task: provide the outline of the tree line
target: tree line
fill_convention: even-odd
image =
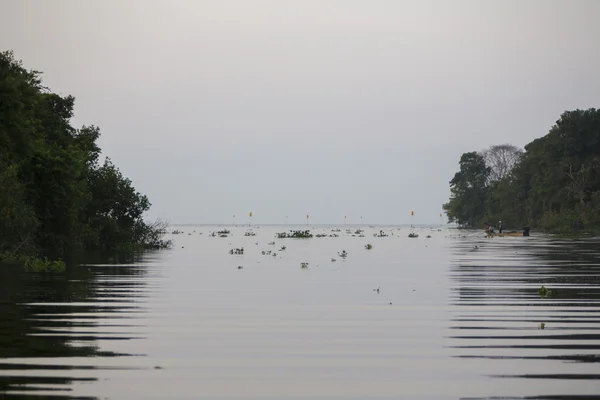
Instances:
[[[151,205],[147,197],[136,191],[132,184],[108,158],[100,162],[101,149],[97,145],[100,129],[94,125],[75,128],[69,123],[73,113],[75,99],[71,96],[60,96],[43,86],[39,71],[25,69],[20,61],[15,59],[13,51],[0,52],[0,254],[4,259],[21,255],[43,257],[55,260],[78,251],[165,247],[170,244],[162,240],[165,225],[160,221],[148,224],[142,217]]]
[[[451,196],[449,202],[444,205],[449,221],[458,223],[461,227],[478,228],[487,222],[496,223],[501,220],[505,227],[517,229],[529,227],[555,233],[594,232],[600,230],[600,110],[592,108],[585,110],[578,109],[564,112],[545,136],[534,140],[521,149],[509,144],[494,145],[485,150],[465,153],[460,158],[459,169],[450,182]]]

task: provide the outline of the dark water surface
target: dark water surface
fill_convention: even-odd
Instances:
[[[0,397],[10,399],[159,399],[163,398],[202,399],[439,399],[504,398],[569,399],[600,398],[600,247],[598,241],[560,241],[544,237],[484,239],[481,233],[419,228],[419,238],[408,239],[409,228],[383,228],[390,237],[372,237],[381,228],[365,228],[365,237],[351,236],[342,226],[338,237],[303,239],[276,239],[273,235],[283,227],[254,227],[255,236],[244,237],[247,227],[235,227],[228,238],[208,236],[217,227],[185,227],[182,234],[172,236],[176,244],[172,250],[77,267],[65,276],[44,277],[9,267],[0,267]],[[543,285],[553,292],[544,299],[537,291]],[[244,255],[229,255],[229,249],[244,247]],[[330,229],[316,228],[312,233],[332,233]],[[349,253],[347,259],[337,256],[343,249]],[[261,254],[268,250],[278,255]],[[363,248],[369,242],[373,250]]]

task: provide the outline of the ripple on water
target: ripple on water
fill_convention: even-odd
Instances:
[[[72,270],[66,278],[36,276],[11,268],[0,268],[0,390],[9,398],[97,399],[198,398],[343,399],[454,399],[458,398],[571,399],[595,398],[600,391],[600,331],[600,257],[596,241],[555,240],[544,237],[483,239],[481,233],[419,229],[419,239],[406,238],[410,228],[365,228],[365,237],[353,236],[342,227],[338,237],[274,240],[275,227],[252,228],[257,236],[243,237],[247,227],[232,228],[229,238],[209,237],[215,227],[179,227],[185,234],[172,236],[177,243],[171,251],[149,253],[117,262],[87,264]],[[261,252],[287,246],[274,258]],[[244,255],[229,255],[231,247],[245,247]],[[542,284],[553,292],[544,299],[538,292]],[[344,249],[349,257],[331,262]],[[389,237],[372,237],[382,229]],[[322,227],[312,231],[331,232]]]

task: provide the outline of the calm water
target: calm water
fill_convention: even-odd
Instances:
[[[6,267],[0,268],[0,397],[8,398],[179,399],[400,399],[521,398],[573,399],[598,398],[600,388],[600,253],[597,241],[559,241],[541,237],[484,239],[481,233],[419,228],[417,239],[408,238],[409,228],[364,228],[366,237],[350,236],[342,226],[338,237],[303,239],[276,239],[273,234],[289,228],[253,227],[256,236],[244,237],[247,227],[235,227],[227,239],[208,235],[218,227],[184,227],[184,234],[172,235],[176,246],[171,250],[83,266],[70,271],[67,278],[44,278]],[[550,297],[541,298],[537,291],[542,284],[554,292]],[[229,249],[243,247],[244,255],[229,255]],[[311,232],[332,234],[331,230],[320,226]],[[372,237],[382,229],[391,236]],[[337,255],[343,249],[349,253],[345,260]]]

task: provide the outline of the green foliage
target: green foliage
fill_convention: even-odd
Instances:
[[[585,110],[565,111],[546,135],[527,144],[523,153],[513,146],[505,145],[489,148],[494,149],[500,148],[508,154],[509,167],[494,175],[495,179],[489,179],[482,185],[482,178],[485,174],[485,168],[492,170],[497,164],[482,166],[478,153],[466,153],[461,157],[460,170],[451,182],[451,199],[445,206],[450,221],[466,227],[478,227],[488,221],[494,223],[501,220],[505,227],[521,228],[527,226],[557,233],[597,232],[600,227],[600,110],[592,108]]]
[[[553,293],[552,291],[546,288],[544,287],[546,286],[541,286],[541,287],[538,292],[540,297],[544,298],[552,295]]]
[[[45,258],[41,258],[19,254],[2,252],[4,253],[0,253],[0,264],[18,264],[24,266],[26,270],[34,272],[64,272],[66,269],[66,264],[61,259],[52,261]]]
[[[148,199],[134,189],[131,181],[124,177],[108,158],[99,165],[100,148],[95,144],[101,133],[97,127],[87,125],[77,130],[70,125],[75,101],[72,96],[61,97],[42,86],[39,72],[25,70],[11,52],[0,52],[0,189],[0,252],[16,255],[46,256],[50,259],[57,259],[76,251],[91,250],[114,250],[118,248],[158,248],[168,246],[168,242],[162,241],[162,222],[147,224],[142,215],[151,207]],[[28,268],[59,268],[54,264],[45,265],[46,261],[30,261]]]
[[[62,260],[50,261],[46,258],[42,259],[33,257],[30,257],[24,265],[26,269],[35,272],[53,272],[57,273],[65,271],[66,267],[65,263]]]
[[[443,207],[446,211],[450,222],[457,222],[459,225],[471,227],[481,223],[485,215],[485,202],[488,188],[487,184],[491,171],[490,167],[486,166],[484,157],[476,152],[470,152],[462,155],[460,161],[460,169],[450,182],[451,192],[451,197],[449,202]]]
[[[312,238],[314,234],[311,234],[309,230],[299,231],[301,230],[295,230],[297,231],[290,230],[289,232],[285,232],[279,233],[276,234],[277,238]]]

